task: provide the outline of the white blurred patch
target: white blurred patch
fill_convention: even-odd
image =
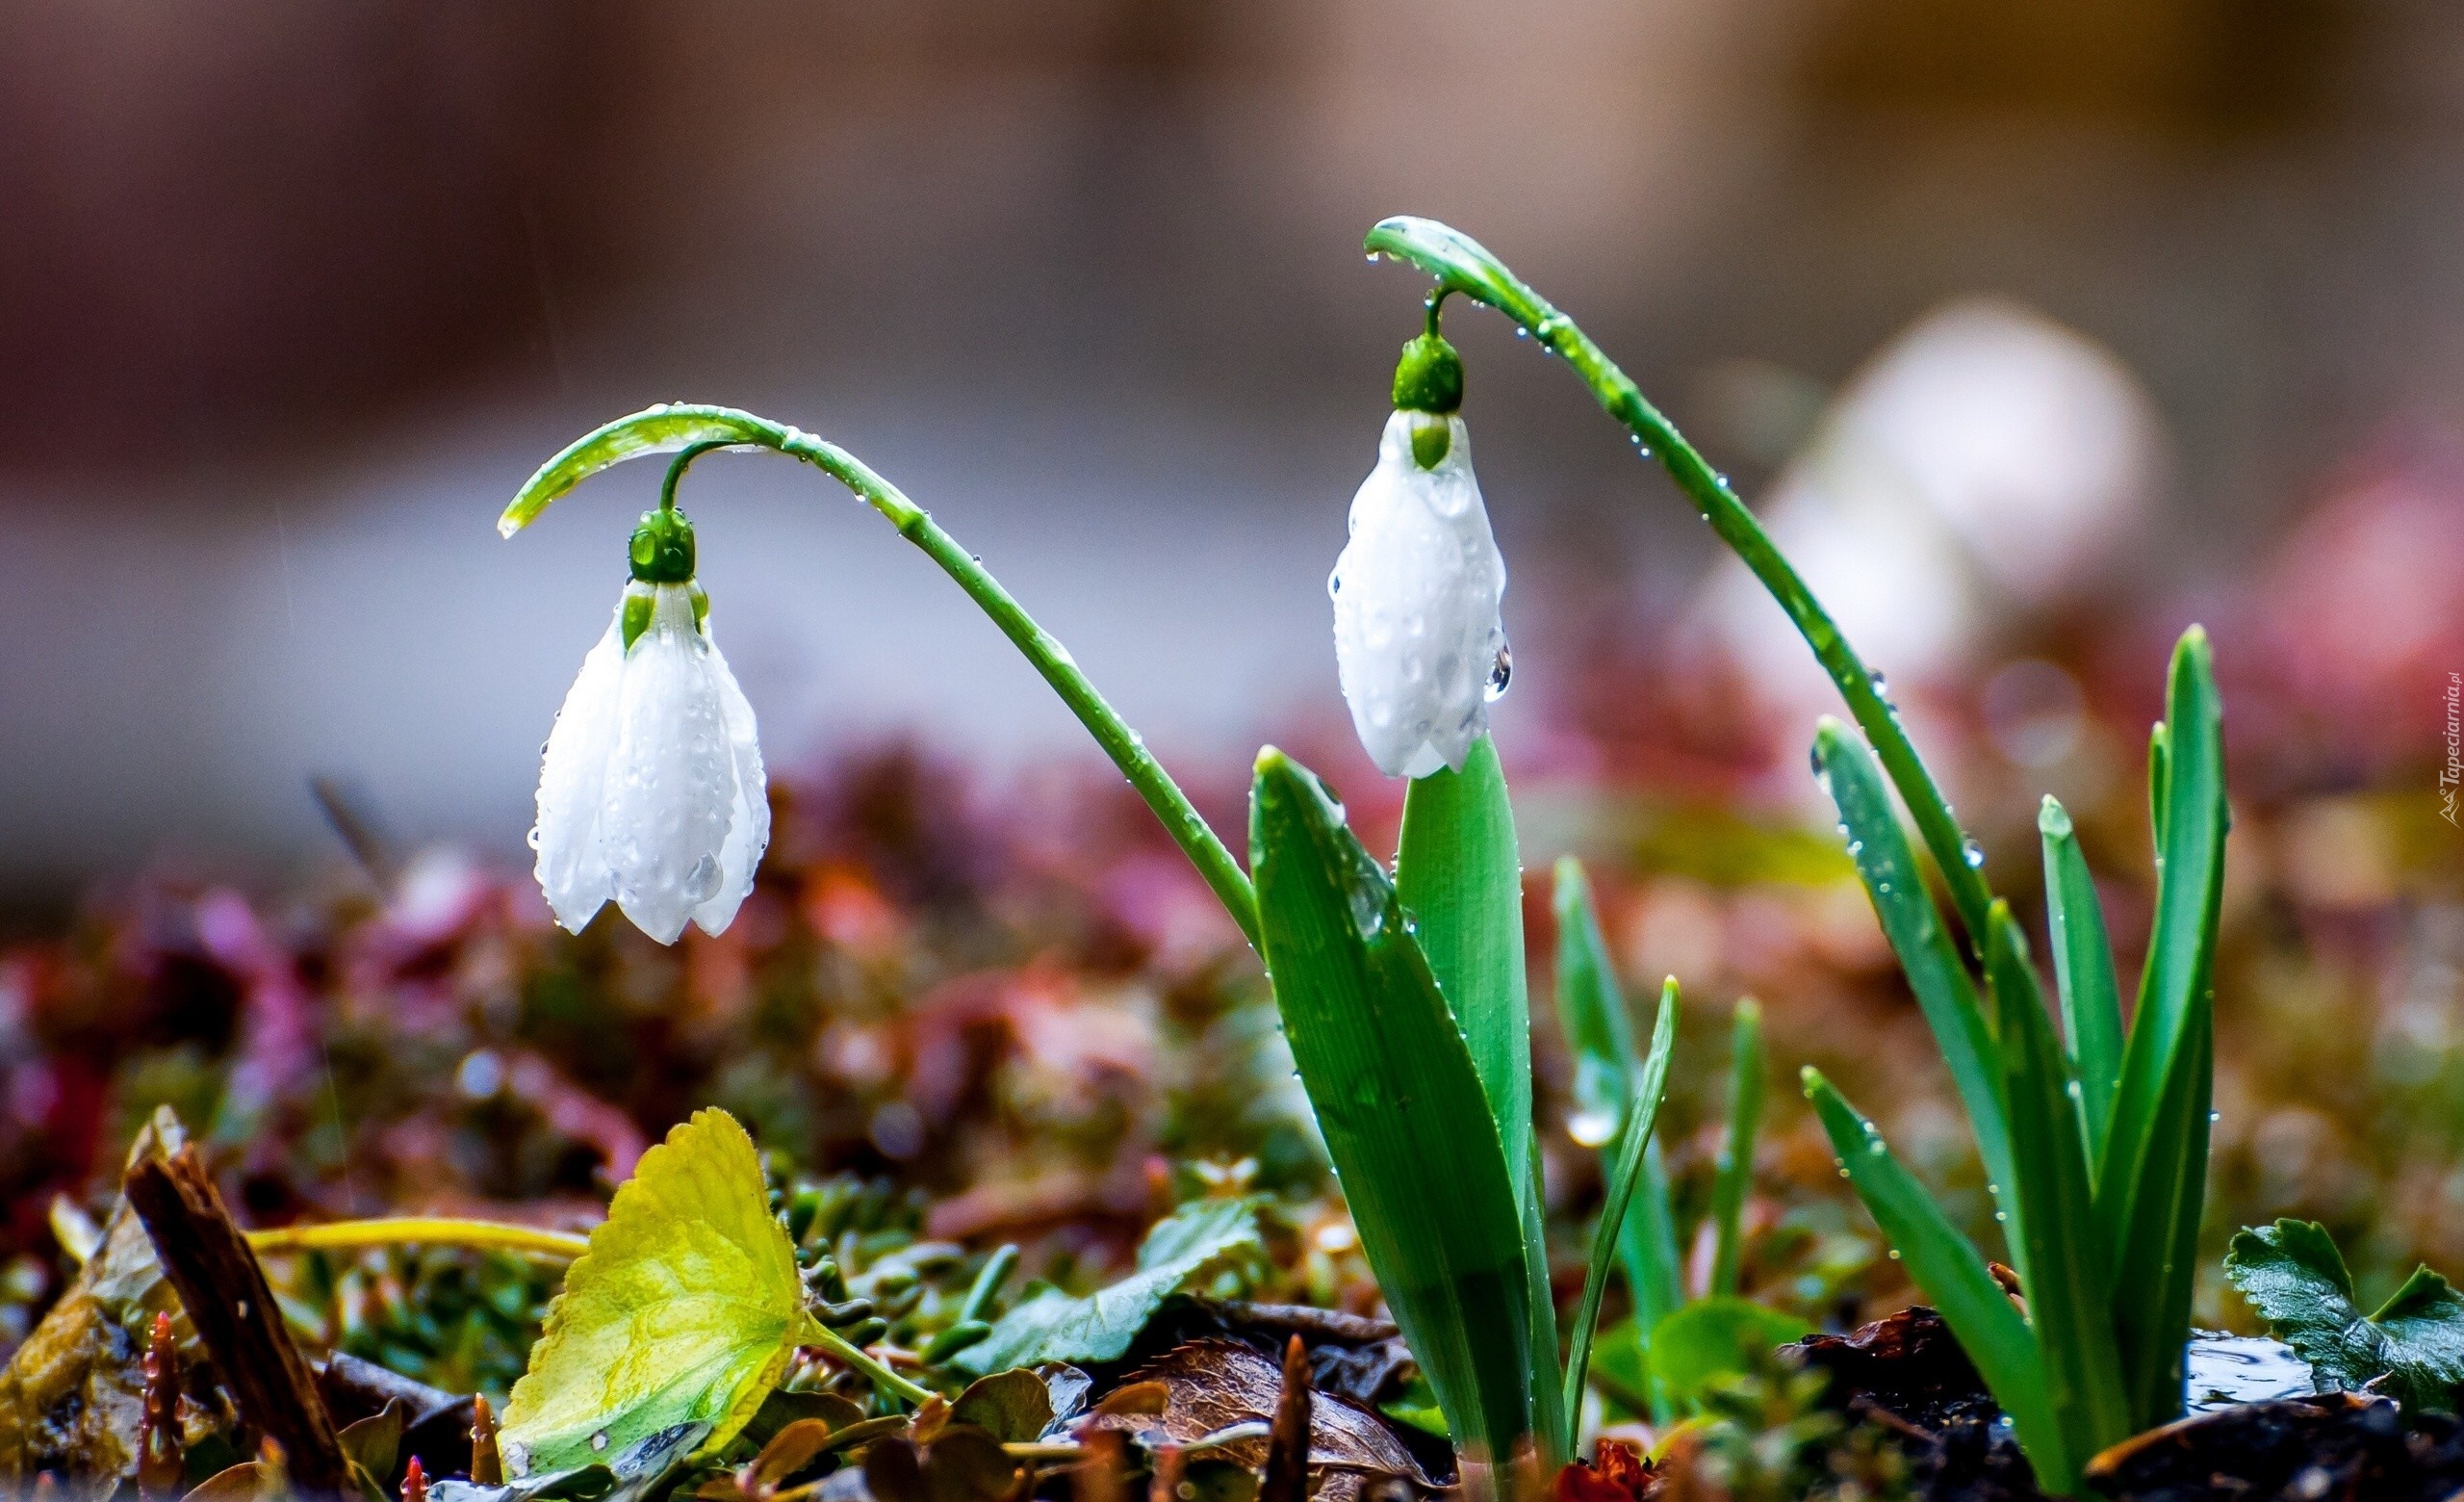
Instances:
[[[2160,429],[2153,406],[2134,377],[2107,350],[2047,319],[2007,301],[1972,298],[1931,312],[1878,354],[1843,393],[1805,452],[1782,474],[1760,513],[1765,526],[1869,664],[1906,682],[1972,666],[2004,621],[2075,596],[2145,525],[2160,476]],[[1828,710],[1835,692],[1787,619],[1739,562],[1728,558],[1706,585],[1697,619],[1782,704]]]

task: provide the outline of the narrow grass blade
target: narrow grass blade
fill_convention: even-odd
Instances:
[[[2156,915],[2096,1187],[2097,1220],[2114,1271],[2118,1324],[2133,1402],[2157,1406],[2179,1403],[2177,1374],[2187,1327],[2173,1329],[2171,1310],[2188,1308],[2192,1255],[2205,1186],[2208,1098],[2212,1095],[2212,974],[2227,823],[2220,705],[2205,634],[2194,626],[2175,649],[2169,675],[2167,718],[2151,754],[2160,866]]]
[[[2136,1184],[2116,1264],[2124,1271],[2115,1282],[2114,1318],[2124,1380],[2137,1430],[2180,1418],[2186,1400],[2185,1346],[2188,1338],[2210,1141],[2213,1081],[2212,1012],[2204,1000],[2196,1008],[2162,1096],[2151,1137],[2153,1149]]]
[[[1961,1235],[1915,1178],[1892,1156],[1876,1126],[1860,1115],[1816,1070],[1803,1070],[1806,1092],[1860,1196],[1916,1283],[1938,1308],[1993,1395],[2011,1416],[2043,1490],[2058,1496],[2070,1489],[2077,1463],[2068,1453],[2045,1388],[2036,1335],[1997,1283],[1978,1252]]]
[[[1534,1350],[1523,1215],[1473,1059],[1381,868],[1346,826],[1342,808],[1313,775],[1270,747],[1259,754],[1251,800],[1252,848],[1266,957],[1286,1033],[1372,1267],[1395,1317],[1432,1385],[1456,1445],[1476,1463],[1513,1463],[1535,1437],[1529,1379]]]
[[[2048,794],[2039,816],[2050,936],[2071,1071],[2081,1089],[2075,1107],[2092,1172],[2102,1156],[2122,1064],[2123,1029],[2118,984],[2099,899],[2066,809]]]
[[[1562,857],[1554,868],[1553,909],[1556,926],[1555,997],[1559,1023],[1576,1065],[1572,1090],[1576,1113],[1569,1126],[1578,1140],[1592,1147],[1613,1143],[1619,1136],[1638,1063],[1630,1021],[1600,924],[1587,876],[1578,859]]]
[[[2014,1240],[2029,1314],[2043,1360],[2047,1399],[2064,1428],[2067,1454],[2084,1460],[2135,1432],[2116,1344],[2107,1270],[2094,1235],[2092,1190],[2069,1078],[2044,1005],[2040,986],[2006,902],[1997,900],[1989,916],[1988,961],[1990,992],[1995,1001],[2015,1163],[2011,1196],[2018,1205],[2021,1232]]]
[[[1528,1284],[1532,1291],[1537,1415],[1552,1463],[1561,1463],[1564,1435],[1554,1413],[1556,1352],[1553,1305],[1550,1301],[1538,1153],[1532,1136],[1532,1075],[1519,847],[1506,786],[1492,739],[1483,737],[1472,746],[1461,771],[1444,770],[1411,782],[1406,796],[1394,883],[1438,986],[1462,1031],[1506,1155],[1525,1234]]]
[[[1565,856],[1556,866],[1553,904],[1557,929],[1556,999],[1560,1023],[1576,1059],[1574,1133],[1583,1142],[1603,1145],[1603,1175],[1613,1181],[1615,1153],[1630,1094],[1640,1085],[1643,1065],[1601,926],[1587,877],[1578,860]],[[1639,1175],[1619,1233],[1619,1256],[1634,1308],[1634,1324],[1647,1358],[1649,1332],[1685,1301],[1681,1282],[1681,1256],[1659,1139],[1655,1131],[1647,1142]]]
[[[1557,1377],[1559,1357],[1553,1280],[1548,1259],[1545,1214],[1536,1192],[1526,1192],[1521,1202],[1530,1350],[1527,1377],[1540,1461],[1550,1475],[1573,1458],[1569,1412],[1561,1402]],[[1527,1185],[1538,1185],[1541,1174],[1541,1149],[1536,1132],[1527,1134]]]
[[[1715,1230],[1714,1260],[1709,1292],[1715,1298],[1737,1293],[1742,1251],[1742,1212],[1752,1185],[1754,1146],[1761,1110],[1766,1061],[1758,1002],[1747,997],[1737,1002],[1732,1026],[1728,1131],[1717,1168],[1712,1207]]]
[[[1621,1228],[1638,1182],[1664,1096],[1680,1013],[1678,982],[1672,976],[1664,984],[1650,1054],[1635,1085],[1616,1160],[1608,1181],[1600,1224],[1595,1233],[1582,1293],[1571,1334],[1562,1402],[1564,1412],[1578,1413],[1600,1305],[1610,1265],[1616,1258]]]
[[[2147,764],[2149,807],[2152,832],[2159,851],[2163,849],[2167,826],[2167,795],[2169,784],[2170,739],[2167,724],[2160,720],[2151,730]]]
[[[1935,1036],[1970,1120],[1990,1183],[2000,1189],[2010,1185],[2011,1154],[1994,1039],[1968,974],[1942,922],[1886,793],[1871,752],[1844,726],[1826,716],[1817,729],[1813,755],[1818,775],[1840,815],[1852,855],[1887,937]]]

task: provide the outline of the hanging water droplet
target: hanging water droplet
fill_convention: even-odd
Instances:
[[[1962,857],[1964,865],[1971,869],[1981,868],[1985,863],[1986,855],[1979,842],[1971,838],[1964,842],[1962,848]]]
[[[1886,700],[1888,695],[1888,683],[1885,674],[1880,668],[1868,671],[1868,683],[1876,696]]]
[[[1491,703],[1499,700],[1506,692],[1511,681],[1513,665],[1510,644],[1501,643],[1483,689],[1484,699]]]
[[[1339,568],[1329,572],[1326,583],[1326,588],[1330,599],[1338,597],[1342,586],[1342,580]]]

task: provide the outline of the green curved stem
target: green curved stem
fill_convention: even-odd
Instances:
[[[572,1260],[583,1255],[589,1243],[584,1235],[480,1220],[438,1217],[392,1217],[293,1227],[248,1232],[246,1238],[252,1250],[260,1255],[318,1250],[351,1250],[410,1245],[523,1253]]]
[[[605,425],[568,447],[536,473],[500,517],[499,531],[509,538],[587,476],[630,457],[717,447],[758,447],[785,454],[820,468],[873,508],[943,569],[1024,655],[1103,748],[1196,868],[1254,948],[1260,943],[1254,893],[1246,873],[1135,732],[1100,695],[1061,642],[1040,627],[978,560],[898,489],[846,451],[808,432],[737,409],[712,405],[662,404]]]
[[[1507,315],[1547,350],[1563,357],[1608,413],[1626,425],[1784,609],[1836,686],[1908,807],[1942,875],[1972,945],[1981,947],[1992,896],[1981,873],[1968,864],[1968,842],[1871,673],[1805,583],[1722,477],[1580,329],[1477,243],[1440,221],[1399,216],[1378,222],[1364,240],[1366,249],[1408,262],[1439,279],[1439,294],[1459,293]]]
[[[876,1384],[912,1404],[920,1404],[938,1395],[931,1390],[900,1375],[887,1365],[808,1315],[796,1337],[797,1344],[820,1348],[841,1362],[862,1373]]]

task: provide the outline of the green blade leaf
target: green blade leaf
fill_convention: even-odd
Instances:
[[[1393,884],[1346,825],[1342,809],[1313,775],[1270,746],[1258,756],[1251,809],[1253,857],[1265,953],[1286,1033],[1373,1270],[1406,1339],[1435,1389],[1451,1435],[1475,1463],[1509,1463],[1535,1439],[1530,1376],[1534,1350],[1523,1219],[1500,1138],[1469,1049],[1406,923]]]
[[[1260,1242],[1254,1203],[1245,1199],[1206,1199],[1186,1204],[1153,1227],[1141,1245],[1132,1275],[1081,1299],[1050,1289],[1010,1310],[982,1341],[960,1352],[951,1364],[969,1372],[989,1373],[1049,1361],[1096,1362],[1118,1359],[1167,1299],[1194,1279],[1241,1253],[1258,1254]]]
[[[1560,1023],[1576,1059],[1574,1133],[1579,1141],[1602,1145],[1604,1174],[1613,1182],[1616,1147],[1624,1127],[1629,1095],[1640,1085],[1643,1068],[1586,876],[1579,862],[1569,855],[1556,864],[1553,904],[1557,926],[1556,1001]],[[1646,1143],[1642,1164],[1619,1234],[1619,1256],[1633,1305],[1636,1339],[1647,1349],[1649,1331],[1684,1302],[1670,1190],[1656,1132]]]
[[[1566,1437],[1555,1406],[1555,1323],[1549,1280],[1536,1146],[1533,1142],[1530,1029],[1522,911],[1522,868],[1510,801],[1494,742],[1485,735],[1471,746],[1461,771],[1447,769],[1412,781],[1407,790],[1394,880],[1400,901],[1413,919],[1416,940],[1468,1046],[1501,1140],[1525,1230],[1527,1286],[1532,1291],[1537,1415],[1552,1463],[1560,1463]]]
[[[2020,1231],[2013,1238],[2033,1328],[2043,1359],[2047,1395],[2072,1457],[2090,1457],[2135,1433],[2116,1344],[2107,1270],[2093,1232],[2093,1197],[2069,1081],[2035,973],[2007,903],[1997,898],[1989,915],[1988,973],[1996,1009],[2014,1155],[2013,1192]]]
[[[1678,1405],[1696,1405],[1709,1395],[1717,1380],[1754,1374],[1765,1364],[1778,1345],[1803,1337],[1810,1328],[1802,1318],[1739,1298],[1715,1296],[1691,1303],[1661,1320],[1650,1336],[1651,1376]]]
[[[705,1451],[722,1446],[745,1424],[782,1376],[805,1320],[803,1294],[786,1233],[767,1205],[766,1185],[752,1141],[732,1115],[706,1108],[643,1155],[550,1308],[543,1334],[507,1404],[500,1438],[507,1468],[518,1475],[590,1464],[680,1424],[709,1423]]]
[[[2118,984],[2101,907],[2092,875],[2078,845],[2069,815],[2050,794],[2043,800],[2039,816],[2050,936],[2071,1070],[2081,1088],[2076,1109],[2092,1171],[2102,1155],[2122,1063],[2123,1028]]]
[[[2417,1268],[2398,1293],[2371,1316],[2361,1315],[2345,1260],[2323,1226],[2283,1218],[2271,1227],[2243,1230],[2232,1239],[2225,1261],[2226,1276],[2269,1322],[2272,1333],[2312,1365],[2316,1385],[2323,1391],[2356,1390],[2383,1377],[2392,1380],[2383,1385],[2409,1408],[2453,1410],[2458,1385],[2464,1385],[2464,1296],[2426,1266]]]
[[[2159,883],[2156,914],[2116,1101],[2113,1128],[2099,1184],[2110,1227],[2126,1220],[2129,1189],[2142,1171],[2153,1117],[2195,1005],[2207,992],[2221,883],[2226,827],[2220,716],[2206,634],[2194,626],[2179,640],[2169,678],[2168,717],[2150,750],[2159,837]]]
[[[1861,1199],[1907,1266],[1913,1282],[1934,1303],[1992,1393],[2011,1416],[2043,1490],[2059,1496],[2070,1489],[2078,1461],[2069,1454],[2046,1389],[2037,1336],[1999,1286],[1977,1251],[1960,1234],[1915,1178],[1892,1156],[1876,1126],[1860,1115],[1816,1070],[1803,1070],[1806,1091]]]
[[[1710,1296],[1719,1297],[1736,1294],[1742,1252],[1742,1213],[1752,1186],[1754,1146],[1760,1115],[1766,1064],[1758,1002],[1746,997],[1736,1004],[1732,1024],[1728,1129],[1718,1161],[1712,1202],[1715,1243]]]
[[[1673,976],[1664,983],[1650,1056],[1638,1079],[1627,1117],[1629,1122],[1606,1188],[1600,1225],[1597,1229],[1572,1334],[1562,1400],[1563,1412],[1578,1412],[1601,1298],[1620,1242],[1620,1229],[1636,1187],[1663,1100],[1680,1013],[1678,984]]]
[[[1926,889],[1912,849],[1894,815],[1871,753],[1845,726],[1826,716],[1818,726],[1814,746],[1816,773],[1840,815],[1859,873],[1945,1060],[1969,1117],[1989,1181],[1998,1191],[2011,1185],[2011,1152],[1994,1040],[1972,983]]]
[[[2097,1220],[2115,1276],[2117,1329],[2135,1406],[2147,1423],[2177,1414],[2197,1227],[2204,1201],[2213,1058],[2211,979],[2227,827],[2220,712],[2205,634],[2194,626],[2176,646],[2169,672],[2167,718],[2152,754],[2160,860],[2157,911],[2096,1186]]]
[[[2134,1189],[2114,1265],[2128,1272],[2115,1279],[2114,1318],[2127,1389],[2140,1429],[2181,1417],[2186,1398],[2186,1356],[2210,1142],[2213,1074],[2212,1009],[2204,999],[2194,1010],[2189,1035],[2176,1054],[2149,1135],[2151,1147]]]
[[[1622,1132],[1623,1117],[1638,1066],[1631,1025],[1599,921],[1588,880],[1579,860],[1568,855],[1555,864],[1553,904],[1557,932],[1555,954],[1555,999],[1560,1024],[1576,1064],[1572,1091],[1576,1111],[1571,1126],[1578,1141],[1596,1147],[1615,1142]]]

